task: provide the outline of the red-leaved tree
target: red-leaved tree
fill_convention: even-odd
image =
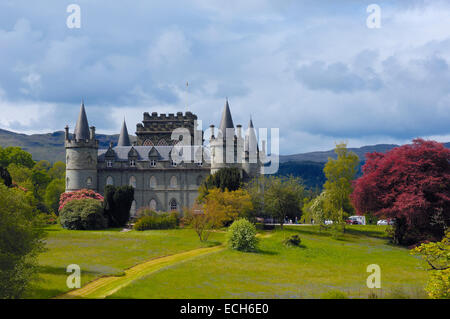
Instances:
[[[102,202],[103,202],[104,198],[101,194],[94,192],[96,191],[85,189],[75,191],[62,193],[60,196],[59,207],[58,211],[61,211],[65,205],[69,202],[73,200],[81,199],[90,198],[96,199]]]
[[[450,150],[445,148],[441,143],[416,138],[411,145],[405,145],[393,149],[385,154],[375,152],[367,155],[367,160],[363,168],[363,176],[354,182],[354,190],[351,196],[352,202],[358,214],[373,213],[378,217],[395,219],[394,228],[394,242],[407,245],[426,240],[440,240],[449,224],[450,216]]]

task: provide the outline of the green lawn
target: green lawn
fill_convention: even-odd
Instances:
[[[34,298],[49,298],[60,294],[69,290],[66,285],[67,274],[66,267],[70,264],[78,264],[81,269],[81,282],[82,286],[100,276],[123,273],[125,269],[150,259],[210,245],[213,243],[204,244],[200,243],[196,234],[191,229],[165,230],[120,232],[120,229],[114,229],[98,231],[76,231],[63,229],[58,225],[48,227],[47,248],[48,250],[39,256],[39,280],[27,297]],[[218,233],[211,236],[210,241],[223,239],[223,234]]]
[[[289,226],[282,231],[264,232],[260,238],[259,252],[245,253],[226,249],[172,264],[137,280],[113,294],[110,298],[319,298],[329,290],[338,290],[353,298],[367,298],[370,291],[366,286],[367,264],[378,264],[381,268],[381,281],[382,289],[377,291],[379,297],[397,298],[402,297],[425,298],[424,287],[427,275],[425,262],[410,254],[407,249],[390,245],[385,235],[384,226],[349,226],[346,234],[336,238],[325,232],[319,232],[315,226]],[[48,227],[47,251],[40,256],[40,280],[29,297],[38,298],[53,297],[69,290],[66,286],[66,266],[73,263],[80,265],[82,272],[82,286],[100,276],[124,273],[125,269],[151,259],[214,244],[201,244],[193,229],[138,231],[122,232],[118,229],[98,231],[65,231],[59,226]],[[290,234],[299,234],[302,239],[302,247],[288,248],[282,244],[283,239]],[[224,242],[224,232],[212,234],[210,241]]]
[[[262,236],[260,244],[260,251],[256,253],[245,253],[234,251],[228,249],[171,266],[134,282],[111,296],[111,298],[321,298],[326,291],[337,290],[345,293],[352,298],[367,298],[371,290],[366,287],[367,272],[366,267],[370,264],[378,264],[381,268],[381,280],[382,290],[378,289],[377,294],[379,298],[426,298],[423,288],[426,282],[427,274],[424,270],[425,264],[419,259],[410,255],[407,249],[390,245],[384,235],[384,226],[350,226],[347,234],[335,240],[327,233],[320,233],[316,227],[308,226],[293,226],[281,231],[275,231],[271,237]],[[299,234],[302,239],[302,248],[287,248],[282,243],[283,239],[290,234]]]

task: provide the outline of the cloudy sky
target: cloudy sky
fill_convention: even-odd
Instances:
[[[284,154],[331,149],[336,142],[345,141],[352,147],[380,143],[405,143],[416,137],[432,138],[441,141],[450,141],[450,1],[433,1],[292,0],[252,0],[126,1],[39,1],[1,0],[0,5],[0,128],[28,133],[62,130],[67,123],[73,128],[79,108],[80,100],[84,98],[90,125],[95,125],[100,133],[118,133],[124,115],[131,134],[145,112],[170,112],[185,111],[185,105],[202,119],[204,129],[212,123],[218,125],[225,98],[229,98],[234,123],[246,125],[251,114],[256,127],[280,128],[280,152]],[[81,7],[81,28],[68,29],[66,8],[74,2]],[[367,6],[375,2],[381,9],[381,29],[367,28]],[[186,80],[190,87],[186,93]]]

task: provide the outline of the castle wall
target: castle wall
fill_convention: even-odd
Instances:
[[[157,210],[162,211],[171,211],[170,202],[174,199],[177,204],[177,210],[181,212],[184,207],[191,207],[194,203],[198,195],[198,188],[200,184],[209,174],[209,169],[189,169],[183,168],[147,169],[99,169],[98,176],[98,191],[103,194],[107,183],[108,176],[112,178],[115,186],[119,186],[130,185],[130,180],[134,177],[136,181],[135,193],[136,209],[150,206],[150,202],[153,198],[157,204]],[[152,186],[150,182],[153,176],[156,181],[156,186]],[[175,186],[171,185],[171,181],[174,176],[177,182]]]

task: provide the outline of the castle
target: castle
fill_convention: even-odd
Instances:
[[[209,147],[204,145],[204,131],[198,129],[197,116],[190,112],[173,114],[144,113],[142,122],[136,125],[136,142],[131,143],[125,120],[123,122],[117,145],[112,144],[106,149],[99,149],[99,143],[96,139],[94,126],[89,126],[83,101],[73,134],[69,134],[69,126],[65,126],[66,172],[66,192],[83,189],[91,189],[104,195],[105,185],[130,185],[135,188],[134,200],[131,209],[131,216],[135,215],[140,207],[149,207],[156,211],[182,210],[193,205],[198,195],[198,187],[207,176],[225,167],[237,167],[245,181],[260,174],[262,166],[262,158],[265,153],[265,141],[260,152],[252,120],[250,119],[247,132],[243,138],[241,125],[234,126],[227,98],[216,136],[214,125],[210,125]]]

